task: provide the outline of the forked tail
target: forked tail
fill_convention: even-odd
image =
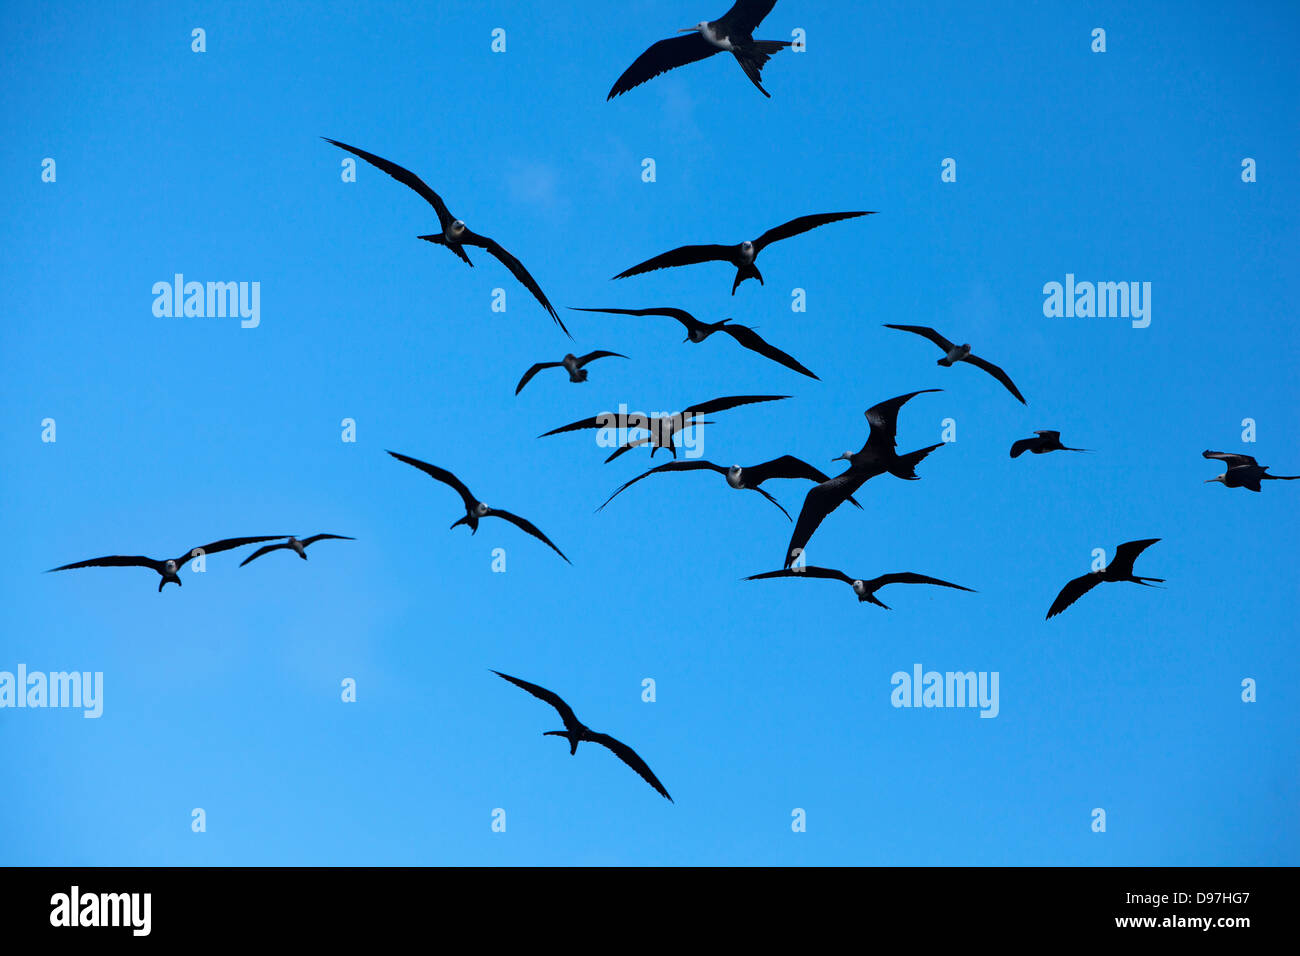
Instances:
[[[907,480],[918,480],[919,476],[915,472],[915,467],[932,452],[945,444],[941,442],[899,457],[896,464],[889,469],[890,473],[899,478]]]

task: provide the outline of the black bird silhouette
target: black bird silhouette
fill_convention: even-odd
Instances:
[[[352,537],[321,533],[300,540],[293,536],[289,537],[287,541],[277,544],[264,546],[256,551],[239,564],[241,568],[261,556],[273,551],[281,549],[293,550],[302,559],[307,561],[306,547],[318,541],[327,539],[342,540],[356,540]]]
[[[713,21],[702,21],[695,26],[677,31],[686,35],[658,41],[642,53],[614,84],[607,97],[607,101],[669,70],[704,59],[721,51],[731,52],[749,79],[764,96],[771,98],[761,83],[761,71],[771,55],[790,45],[790,41],[754,41],[752,33],[771,10],[777,0],[738,0],[723,16]]]
[[[565,730],[546,731],[543,735],[564,737],[569,742],[571,755],[575,754],[580,742],[597,743],[607,748],[628,766],[634,770],[662,796],[674,802],[668,792],[646,764],[633,749],[609,735],[593,731],[577,719],[572,709],[555,693],[530,682],[493,670],[500,677],[512,683],[555,708],[563,721]]]
[[[660,269],[716,261],[732,263],[738,270],[732,288],[732,296],[743,280],[754,278],[764,285],[762,275],[754,264],[756,257],[767,245],[806,232],[823,225],[846,219],[874,214],[874,211],[852,211],[807,215],[768,230],[755,240],[747,240],[735,245],[706,244],[682,246],[654,257],[628,269],[612,278],[620,279]]]
[[[1062,450],[1077,452],[1091,452],[1092,450],[1064,446],[1060,441],[1060,432],[1052,430],[1036,430],[1034,434],[1038,437],[1021,439],[1014,442],[1010,450],[1010,458],[1016,458],[1027,451],[1036,455]]]
[[[127,556],[115,555],[90,559],[51,569],[46,573],[89,567],[123,567],[136,566],[150,568],[162,576],[157,590],[160,594],[167,582],[182,586],[178,573],[182,565],[192,558],[214,554],[255,543],[283,538],[283,535],[272,535],[224,539],[191,549],[174,559],[154,559],[144,556]]]
[[[900,583],[937,585],[974,593],[972,589],[939,579],[912,572],[899,572],[886,574],[870,579],[854,579],[842,571],[814,566],[807,566],[800,568],[791,568],[748,576],[745,580],[755,580],[784,577],[829,579],[843,581],[851,586],[859,602],[868,602],[886,609],[890,608],[874,596],[875,592],[884,586]]]
[[[579,357],[571,353],[565,355],[560,362],[544,362],[536,363],[526,371],[517,386],[515,394],[519,394],[524,386],[540,371],[544,369],[562,367],[568,372],[570,382],[575,383],[587,382],[588,378],[588,373],[584,366],[590,362],[603,357],[628,357],[619,353],[601,350],[596,350]]]
[[[687,335],[683,342],[701,343],[715,332],[724,332],[743,347],[801,374],[818,380],[818,377],[791,356],[769,344],[750,327],[732,324],[730,317],[714,323],[704,323],[684,310],[665,307],[649,309],[573,308],[577,311],[605,313],[632,316],[663,316],[675,319],[685,327]]]
[[[321,137],[326,141],[359,157],[415,191],[433,207],[438,217],[441,230],[439,234],[423,235],[419,238],[445,247],[473,268],[473,264],[464,250],[465,245],[482,248],[506,266],[521,284],[525,286],[566,334],[572,337],[538,284],[521,262],[494,240],[469,230],[463,221],[453,216],[440,196],[411,171],[369,152],[326,137]]]
[[[955,345],[931,327],[885,324],[884,327],[913,333],[928,339],[945,351],[945,356],[937,362],[940,366],[949,367],[959,361],[967,362],[987,372],[999,381],[1024,405],[1028,403],[1003,369],[971,353],[970,344]]]
[[[674,461],[655,467],[624,483],[596,511],[602,510],[619,494],[642,479],[657,473],[702,470],[712,471],[724,476],[729,486],[735,489],[755,490],[778,507],[789,520],[790,515],[779,502],[759,486],[769,479],[806,479],[818,483],[830,480],[827,476],[803,460],[789,454],[773,460],[752,466],[735,465],[724,467],[704,460]],[[860,504],[850,496],[849,502],[860,508]]]
[[[1223,461],[1227,470],[1222,474],[1211,479],[1207,479],[1205,483],[1218,482],[1229,488],[1244,487],[1260,493],[1262,480],[1298,480],[1300,476],[1283,476],[1267,474],[1268,466],[1260,466],[1254,457],[1248,455],[1205,450],[1202,456],[1207,459],[1217,459]]]
[[[648,437],[626,440],[604,461],[608,463],[633,448],[649,443],[652,447],[651,458],[659,448],[667,448],[676,459],[677,452],[672,440],[676,433],[692,426],[713,423],[701,420],[701,416],[748,404],[781,400],[791,397],[778,395],[724,397],[690,406],[677,413],[663,416],[647,416],[636,413],[614,415],[607,413],[568,424],[542,434],[538,438],[583,429],[599,429],[616,428],[622,431],[648,431]]]
[[[1117,547],[1114,558],[1106,568],[1075,578],[1065,585],[1054,601],[1046,616],[1047,620],[1059,614],[1098,584],[1106,582],[1130,582],[1151,586],[1148,582],[1165,582],[1160,578],[1135,576],[1133,572],[1135,560],[1145,549],[1162,539],[1143,539],[1124,543]]]
[[[902,456],[896,453],[897,416],[902,405],[918,394],[942,391],[938,389],[923,389],[890,399],[873,406],[864,413],[870,425],[870,434],[862,449],[856,453],[847,451],[833,460],[848,460],[849,468],[841,474],[815,486],[807,494],[788,546],[784,563],[787,568],[796,560],[822,521],[869,479],[886,472],[906,480],[917,480],[915,466],[943,443],[937,443]]]
[[[466,515],[452,524],[450,529],[465,523],[471,530],[471,534],[476,534],[480,519],[487,517],[496,517],[506,520],[547,545],[568,563],[572,563],[554,543],[529,521],[508,511],[491,507],[476,498],[454,474],[442,468],[389,450],[391,456],[420,470],[457,491],[465,505]]]

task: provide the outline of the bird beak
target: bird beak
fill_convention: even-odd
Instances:
[[[848,460],[848,456],[843,454],[836,456],[831,460],[832,462],[840,460]]]
[[[681,33],[698,32],[698,28],[694,26],[690,27],[677,30],[679,31],[676,32]]]

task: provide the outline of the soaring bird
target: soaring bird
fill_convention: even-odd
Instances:
[[[272,535],[224,539],[191,549],[174,559],[154,559],[143,556],[125,556],[117,555],[95,558],[54,568],[49,572],[90,567],[119,567],[138,566],[152,569],[161,576],[158,588],[160,594],[167,582],[182,586],[178,573],[182,565],[190,559],[226,551],[246,545],[286,537],[282,535]]]
[[[517,386],[515,394],[518,395],[524,386],[540,371],[544,369],[562,367],[566,370],[572,383],[579,383],[588,381],[588,372],[584,366],[590,362],[603,357],[628,357],[619,353],[601,350],[596,350],[581,356],[576,356],[571,353],[565,355],[560,362],[539,362],[530,367],[524,374]]]
[[[648,437],[626,440],[606,459],[608,463],[633,448],[648,444],[652,445],[651,458],[659,448],[667,448],[676,459],[677,454],[673,439],[677,432],[699,425],[713,423],[701,420],[701,416],[730,409],[742,405],[780,400],[791,397],[779,395],[752,395],[719,398],[685,408],[680,412],[659,416],[649,416],[636,413],[606,413],[587,419],[580,420],[544,433],[538,438],[583,429],[616,429],[620,432],[647,431]]]
[[[771,55],[792,44],[788,41],[755,41],[751,34],[771,10],[777,0],[737,0],[730,10],[717,20],[703,21],[692,27],[682,29],[677,32],[688,35],[660,40],[642,53],[614,84],[607,97],[607,101],[669,70],[704,59],[723,50],[731,52],[747,76],[763,95],[771,98],[761,83],[761,71]]]
[[[465,523],[471,530],[471,534],[476,534],[480,519],[487,517],[496,517],[506,520],[547,545],[568,563],[572,563],[555,544],[530,522],[521,517],[501,509],[493,508],[476,498],[454,474],[442,468],[389,450],[391,456],[420,470],[457,491],[465,504],[466,515],[453,523],[450,529]]]
[[[596,511],[602,510],[619,494],[642,479],[656,473],[704,470],[712,471],[724,476],[729,486],[735,489],[755,490],[777,507],[790,519],[790,515],[779,502],[759,486],[769,479],[807,479],[819,484],[831,479],[803,460],[790,455],[784,455],[779,458],[753,466],[732,465],[725,467],[704,460],[674,461],[655,467],[624,483]],[[860,508],[860,504],[850,496],[849,502]]]
[[[1298,480],[1300,476],[1282,476],[1267,474],[1268,466],[1260,466],[1252,456],[1241,454],[1205,450],[1202,456],[1207,459],[1217,459],[1223,461],[1227,469],[1224,473],[1211,479],[1207,479],[1206,483],[1218,482],[1229,488],[1244,487],[1260,493],[1262,480]]]
[[[572,709],[555,693],[530,682],[493,670],[500,677],[512,683],[555,708],[563,721],[565,729],[546,732],[542,735],[563,737],[569,742],[571,755],[575,754],[580,742],[597,743],[607,748],[629,767],[635,771],[661,795],[673,802],[668,792],[646,764],[633,749],[609,735],[593,731],[577,719]]]
[[[936,363],[941,366],[950,367],[956,362],[965,361],[989,373],[1005,386],[1009,392],[1023,404],[1027,402],[1005,371],[999,367],[971,353],[970,344],[955,345],[935,330],[928,327],[905,325],[884,324],[884,327],[913,333],[925,337],[945,351],[945,356]]]
[[[939,579],[912,572],[899,572],[886,574],[870,579],[854,579],[842,571],[820,567],[806,566],[763,573],[750,576],[745,580],[755,580],[784,577],[829,579],[843,581],[851,586],[859,602],[868,602],[886,609],[890,608],[874,596],[875,592],[884,586],[900,583],[937,585],[974,593],[972,589]]]
[[[822,521],[869,479],[886,472],[906,480],[917,480],[915,466],[943,443],[937,443],[902,456],[896,453],[897,416],[903,404],[918,394],[941,391],[937,389],[923,389],[890,399],[869,408],[864,414],[870,426],[869,436],[862,449],[855,453],[847,451],[833,460],[847,460],[850,466],[845,472],[813,487],[807,494],[787,549],[784,565],[788,567],[799,557],[807,543]]]
[[[433,207],[438,217],[441,231],[437,234],[423,235],[418,238],[446,247],[473,268],[473,264],[464,249],[466,245],[482,248],[497,259],[510,270],[517,280],[525,286],[566,334],[572,337],[538,284],[521,262],[493,239],[477,234],[468,228],[463,221],[453,216],[440,196],[411,171],[369,152],[326,137],[321,137],[326,141],[359,157],[415,191]]]
[[[291,535],[286,542],[261,547],[238,565],[242,567],[261,556],[273,551],[281,549],[293,550],[302,560],[307,560],[306,547],[318,541],[327,539],[342,540],[356,540],[351,537],[322,533],[300,540]]]
[[[716,332],[724,332],[743,347],[801,374],[815,379],[819,378],[791,356],[769,344],[750,327],[732,324],[730,317],[714,323],[702,322],[686,311],[674,308],[660,307],[647,309],[582,308],[573,310],[633,316],[663,316],[675,319],[685,327],[687,334],[684,342],[700,343]]]
[[[1162,539],[1142,539],[1124,543],[1117,547],[1114,558],[1106,568],[1075,578],[1065,585],[1054,601],[1046,616],[1047,620],[1059,614],[1098,584],[1105,582],[1117,582],[1126,581],[1151,586],[1148,582],[1165,582],[1160,578],[1135,576],[1133,572],[1135,560],[1147,548]]]
[[[743,280],[754,278],[764,285],[762,275],[754,264],[757,256],[767,245],[806,232],[823,225],[846,219],[874,214],[874,211],[852,211],[807,215],[768,230],[755,240],[747,240],[735,245],[704,244],[682,246],[654,257],[628,269],[612,278],[620,279],[660,269],[716,261],[732,263],[737,270],[732,289],[732,296]]]
[[[1014,442],[1010,450],[1010,458],[1016,458],[1027,451],[1036,455],[1062,450],[1077,452],[1090,452],[1091,450],[1064,446],[1060,441],[1060,432],[1052,430],[1036,430],[1035,435],[1039,437],[1021,439]]]

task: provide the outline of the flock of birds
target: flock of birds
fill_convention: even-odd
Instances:
[[[788,454],[754,465],[724,465],[702,460],[677,460],[675,437],[685,429],[712,423],[704,417],[742,406],[784,400],[786,395],[724,396],[686,407],[670,415],[619,421],[619,425],[640,437],[626,439],[605,462],[648,444],[651,457],[662,448],[674,458],[623,483],[597,510],[650,475],[697,471],[715,471],[732,489],[756,491],[791,519],[787,510],[761,486],[770,480],[799,480],[812,482],[794,525],[781,568],[748,576],[745,580],[787,578],[833,580],[848,584],[859,601],[889,609],[875,594],[892,584],[922,584],[970,592],[965,586],[914,572],[885,573],[873,578],[856,578],[841,570],[804,564],[800,558],[821,523],[845,502],[861,508],[854,496],[868,480],[886,474],[908,481],[919,479],[915,468],[943,442],[899,455],[896,442],[898,414],[910,399],[940,389],[921,389],[877,403],[865,412],[870,434],[861,449],[837,456],[848,468],[831,478],[807,462]],[[754,40],[752,34],[777,0],[739,0],[720,19],[702,22],[648,48],[617,80],[606,99],[612,99],[667,71],[724,51],[730,52],[754,86],[767,97],[760,75],[769,58],[790,42]],[[530,271],[496,240],[471,230],[450,212],[444,200],[415,173],[365,150],[327,137],[325,141],[354,155],[416,192],[436,211],[440,231],[417,237],[443,247],[473,268],[465,247],[483,249],[508,269],[571,340],[572,335]],[[746,279],[764,280],[754,262],[766,247],[825,225],[874,214],[866,210],[803,215],[735,245],[701,244],[682,246],[652,257],[612,277],[620,280],[656,270],[717,261],[736,266],[732,295]],[[241,567],[275,550],[290,550],[305,560],[307,547],[321,540],[354,540],[338,534],[318,534],[303,538],[280,535],[226,538],[192,549],[173,559],[113,555],[75,562],[50,570],[59,571],[90,567],[146,567],[160,574],[159,593],[169,582],[180,586],[179,568],[188,560],[269,541],[242,561]],[[740,346],[808,378],[818,377],[792,356],[768,343],[752,328],[725,318],[709,324],[678,308],[658,307],[637,309],[585,308],[576,310],[630,317],[663,317],[681,323],[686,341],[697,344],[720,332]],[[580,742],[598,743],[611,751],[665,798],[673,799],[648,766],[627,744],[580,723],[567,703],[552,691],[514,676],[492,672],[557,709],[565,728],[544,734],[566,738],[574,755]],[[450,527],[466,525],[473,535],[484,518],[501,518],[551,548],[564,562],[570,559],[536,525],[520,515],[487,505],[447,468],[389,450],[391,456],[448,486],[460,496],[465,512]],[[1109,565],[1067,582],[1049,608],[1047,618],[1054,618],[1101,582],[1130,582],[1151,587],[1164,579],[1135,575],[1135,561],[1158,537],[1119,544]],[[924,337],[943,350],[940,367],[965,361],[991,375],[1022,405],[1027,401],[1005,370],[927,326],[889,325],[884,327]],[[1209,481],[1259,492],[1264,480],[1296,480],[1299,476],[1271,475],[1249,455],[1206,450],[1203,457],[1223,461],[1227,471]],[[531,366],[518,381],[516,396],[541,370],[563,368],[573,384],[588,381],[587,365],[599,358],[628,357],[614,351],[597,350]],[[1059,430],[1041,430],[1012,444],[1009,457],[1058,451],[1089,452],[1062,444]],[[555,428],[538,437],[609,427],[609,416],[602,414]]]

